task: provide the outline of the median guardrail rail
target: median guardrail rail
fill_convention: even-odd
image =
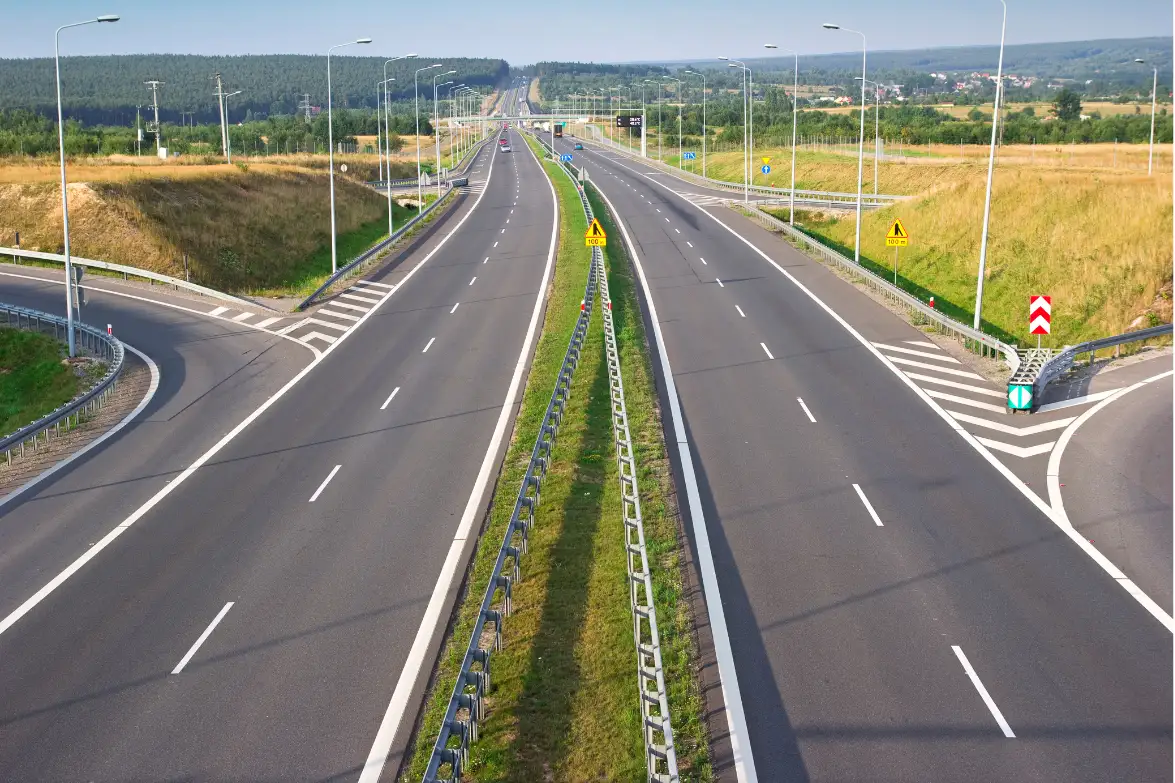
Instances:
[[[479,611],[429,763],[423,778],[424,783],[460,783],[468,766],[470,744],[477,740],[479,723],[485,718],[484,700],[491,687],[491,654],[503,647],[502,627],[512,608],[512,585],[520,579],[522,559],[527,551],[528,535],[535,522],[542,482],[551,464],[553,446],[571,394],[571,387],[591,319],[598,272],[594,265],[589,270],[582,307],[550,397]],[[441,767],[449,766],[448,777],[441,777]],[[493,641],[483,649],[483,639]]]
[[[357,273],[366,262],[377,256],[401,238],[426,218],[455,192],[457,188],[468,183],[465,178],[447,180],[445,189],[439,198],[404,224],[391,235],[365,251],[340,268],[309,296],[296,306],[295,311],[301,311],[313,304],[319,297],[336,283]],[[487,142],[483,140],[476,145],[475,150],[480,148]]]
[[[652,582],[644,533],[635,463],[624,398],[623,383],[612,316],[612,309],[602,249],[592,247],[592,261],[600,286],[611,394],[615,446],[623,504],[623,520],[635,648],[637,652],[637,674],[647,766],[648,780],[660,783],[676,783],[679,779],[671,721],[666,692]],[[585,187],[578,184],[574,167],[559,161],[560,167],[577,186],[586,218],[591,221],[594,215]],[[540,137],[536,137],[554,160],[554,152]]]
[[[465,152],[459,160],[458,165],[447,173],[451,177],[464,169],[467,170],[474,157],[484,143],[488,140],[489,136],[485,139],[479,140]],[[366,184],[377,189],[416,186],[420,180],[416,178],[404,178],[406,179],[390,180],[367,181]]]
[[[272,309],[261,304],[170,276],[148,270],[120,264],[79,257],[70,255],[70,264],[83,268],[99,269],[122,274],[126,277],[135,277],[172,286],[177,289],[182,289],[252,309],[262,308],[268,310]],[[19,248],[0,247],[0,256],[12,256],[14,260],[21,257],[64,264],[65,256],[60,254],[23,250]]]
[[[1100,350],[1172,334],[1173,328],[1171,323],[1090,341],[1066,347],[1043,363],[1034,377],[1023,381],[1033,385],[1034,410],[1038,403],[1046,386],[1069,370],[1074,364],[1077,357],[1083,354],[1090,354],[1091,363],[1095,353]]]
[[[80,424],[82,417],[101,407],[114,389],[116,380],[124,365],[125,351],[121,341],[97,328],[74,321],[75,346],[107,360],[107,372],[99,382],[79,396],[37,420],[0,439],[0,451],[4,452],[7,464],[11,465],[14,451],[23,457],[27,445],[37,449],[43,433],[46,444],[52,435],[61,435],[63,423],[66,432]],[[0,303],[0,326],[54,335],[57,339],[64,340],[68,337],[68,324],[65,318],[35,310]]]

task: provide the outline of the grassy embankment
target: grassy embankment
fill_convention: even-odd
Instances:
[[[513,614],[504,624],[504,647],[493,659],[494,689],[488,700],[489,716],[472,751],[470,774],[480,781],[637,781],[645,778],[640,714],[634,675],[635,658],[628,601],[620,493],[612,443],[608,374],[598,302],[553,456],[519,582],[513,589]],[[688,607],[681,601],[670,474],[660,430],[640,319],[627,270],[617,263],[610,276],[632,431],[637,452],[650,554],[654,562],[665,659],[683,780],[708,779],[709,771],[693,669]],[[490,516],[450,640],[442,653],[436,686],[429,698],[407,780],[417,780],[423,772],[541,421],[577,317],[590,257],[579,238],[587,227],[574,186],[551,164],[546,164],[560,197],[560,246],[543,328],[513,436],[495,492]]]
[[[7,435],[28,424],[72,399],[78,393],[78,378],[62,360],[65,354],[61,343],[50,336],[7,328],[0,328],[0,436]]]
[[[326,172],[302,165],[257,164],[246,167],[169,165],[165,166],[80,165],[71,171],[70,200],[72,251],[79,256],[126,264],[179,277],[184,275],[183,256],[188,255],[192,281],[231,292],[296,295],[313,289],[330,271],[328,186]],[[9,244],[20,231],[22,248],[61,253],[61,218],[59,189],[38,167],[16,166],[16,173],[0,168],[2,180],[25,183],[0,185],[0,243]],[[339,234],[339,259],[347,260],[386,234],[387,210],[385,197],[345,176],[336,178],[336,211]],[[402,225],[415,211],[396,205],[395,224]]]

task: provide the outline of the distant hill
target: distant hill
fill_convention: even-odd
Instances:
[[[180,123],[183,112],[195,112],[195,122],[219,121],[212,74],[221,72],[226,91],[243,91],[231,101],[235,110],[250,110],[256,114],[293,114],[303,94],[309,94],[312,107],[326,105],[326,57],[301,55],[204,56],[198,55],[144,54],[62,58],[63,103],[67,115],[89,124],[133,124],[136,104],[148,105],[151,97],[143,82],[151,78],[166,82],[160,91],[160,117],[165,121]],[[52,58],[0,59],[0,108],[25,108],[44,113],[55,113],[55,85]],[[493,87],[508,76],[510,66],[501,59],[420,57],[388,64],[388,75],[396,77],[393,100],[412,100],[414,70],[435,61],[446,66],[438,71],[456,70],[455,80],[473,87]],[[376,83],[383,79],[384,57],[333,56],[332,61],[332,86],[335,107],[375,107]],[[431,76],[421,73],[420,98],[431,100]]]

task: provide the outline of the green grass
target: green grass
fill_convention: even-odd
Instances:
[[[51,336],[8,328],[0,328],[0,435],[7,435],[28,424],[72,399],[78,392],[78,380],[69,367],[63,364],[64,345]]]

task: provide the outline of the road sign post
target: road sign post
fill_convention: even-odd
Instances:
[[[602,247],[606,246],[606,234],[603,229],[598,220],[594,218],[585,233],[585,247]]]
[[[1043,295],[1032,295],[1030,299],[1030,333],[1038,337],[1038,350],[1040,347],[1040,335],[1051,335],[1051,297]]]
[[[894,275],[894,284],[898,285],[899,248],[908,246],[909,238],[908,233],[899,219],[895,219],[891,225],[886,235],[886,246],[895,248]]]

